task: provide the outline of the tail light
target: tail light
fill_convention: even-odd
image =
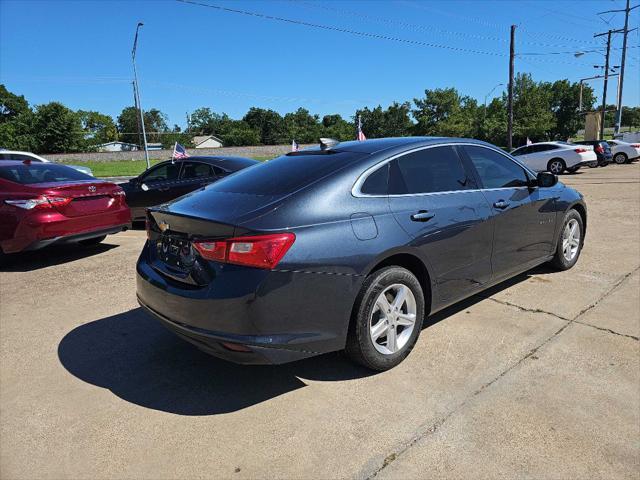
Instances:
[[[203,258],[220,262],[266,269],[272,269],[277,265],[295,241],[295,235],[291,233],[274,234],[240,237],[217,241],[197,241],[192,244]]]
[[[35,198],[29,199],[9,200],[5,200],[5,203],[11,205],[27,210],[36,209],[45,209],[55,207],[62,207],[68,204],[72,201],[72,198],[64,197],[54,197],[40,196]]]
[[[574,150],[574,152],[579,153],[585,153],[589,151],[588,149],[582,148],[578,148]]]
[[[631,146],[635,148],[640,148],[640,144],[632,144]]]
[[[600,145],[596,145],[598,146],[595,146],[594,150],[596,153],[600,153],[600,154],[604,153],[604,148]]]

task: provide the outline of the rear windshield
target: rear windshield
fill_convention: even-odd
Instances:
[[[209,186],[208,189],[215,191],[261,195],[281,195],[291,193],[345,166],[353,161],[368,155],[363,153],[343,152],[336,153],[287,156],[282,156],[247,169],[242,170]]]
[[[48,163],[40,163],[4,165],[0,164],[0,177],[13,182],[23,184],[31,184],[85,180],[94,180],[94,178],[67,166]]]

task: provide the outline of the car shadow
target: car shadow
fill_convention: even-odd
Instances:
[[[233,412],[252,406],[306,386],[304,379],[323,381],[341,381],[367,377],[376,373],[354,364],[341,353],[332,353],[283,365],[263,366],[249,366],[237,365],[211,356],[175,336],[140,308],[81,325],[70,332],[61,340],[58,348],[59,361],[70,373],[83,381],[109,390],[123,400],[148,408],[181,415],[195,416],[212,415]],[[483,300],[490,295],[527,279],[534,271],[521,275],[437,313],[424,321],[423,329],[433,325]]]
[[[3,263],[0,263],[0,272],[28,272],[48,267],[71,262],[103,253],[118,247],[116,244],[102,243],[91,246],[84,246],[73,243],[62,245],[55,245],[43,248],[39,250],[22,252],[5,256]]]

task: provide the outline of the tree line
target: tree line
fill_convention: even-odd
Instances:
[[[156,107],[143,112],[148,143],[160,143],[170,149],[176,141],[188,147],[193,146],[193,137],[199,135],[215,135],[227,146],[287,144],[295,139],[299,143],[316,143],[320,137],[331,137],[342,141],[355,139],[357,117],[361,117],[364,134],[369,138],[396,136],[450,136],[482,139],[501,146],[506,144],[507,120],[507,98],[505,93],[485,105],[453,88],[426,89],[424,95],[411,101],[395,102],[385,108],[380,105],[374,108],[366,107],[355,111],[353,117],[346,119],[337,114],[318,116],[301,107],[284,115],[270,109],[251,107],[241,119],[232,119],[225,113],[218,113],[207,107],[198,108],[188,116],[186,130],[177,125],[169,126],[167,116]],[[8,91],[4,85],[0,85],[0,147],[42,153],[63,153],[93,151],[101,144],[116,140],[139,145],[141,141],[139,116],[135,107],[125,107],[115,121],[111,116],[95,111],[73,111],[57,101],[32,107],[23,96]],[[575,135],[584,125],[584,114],[578,111],[580,85],[565,79],[552,82],[536,82],[528,73],[517,74],[514,85],[514,145],[521,145],[526,141],[565,140]],[[623,109],[623,125],[640,126],[640,107]],[[595,97],[593,88],[583,85],[583,112],[594,110]],[[606,126],[613,126],[613,112],[608,112]]]

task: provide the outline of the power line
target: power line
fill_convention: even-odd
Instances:
[[[286,23],[304,26],[324,30],[350,34],[362,37],[382,40],[386,40],[413,45],[450,50],[468,53],[505,57],[505,53],[469,49],[458,47],[396,37],[373,33],[360,31],[314,23],[275,16],[249,11],[225,7],[219,5],[203,3],[192,0],[175,0],[178,2],[210,8],[230,13],[233,13]]]

